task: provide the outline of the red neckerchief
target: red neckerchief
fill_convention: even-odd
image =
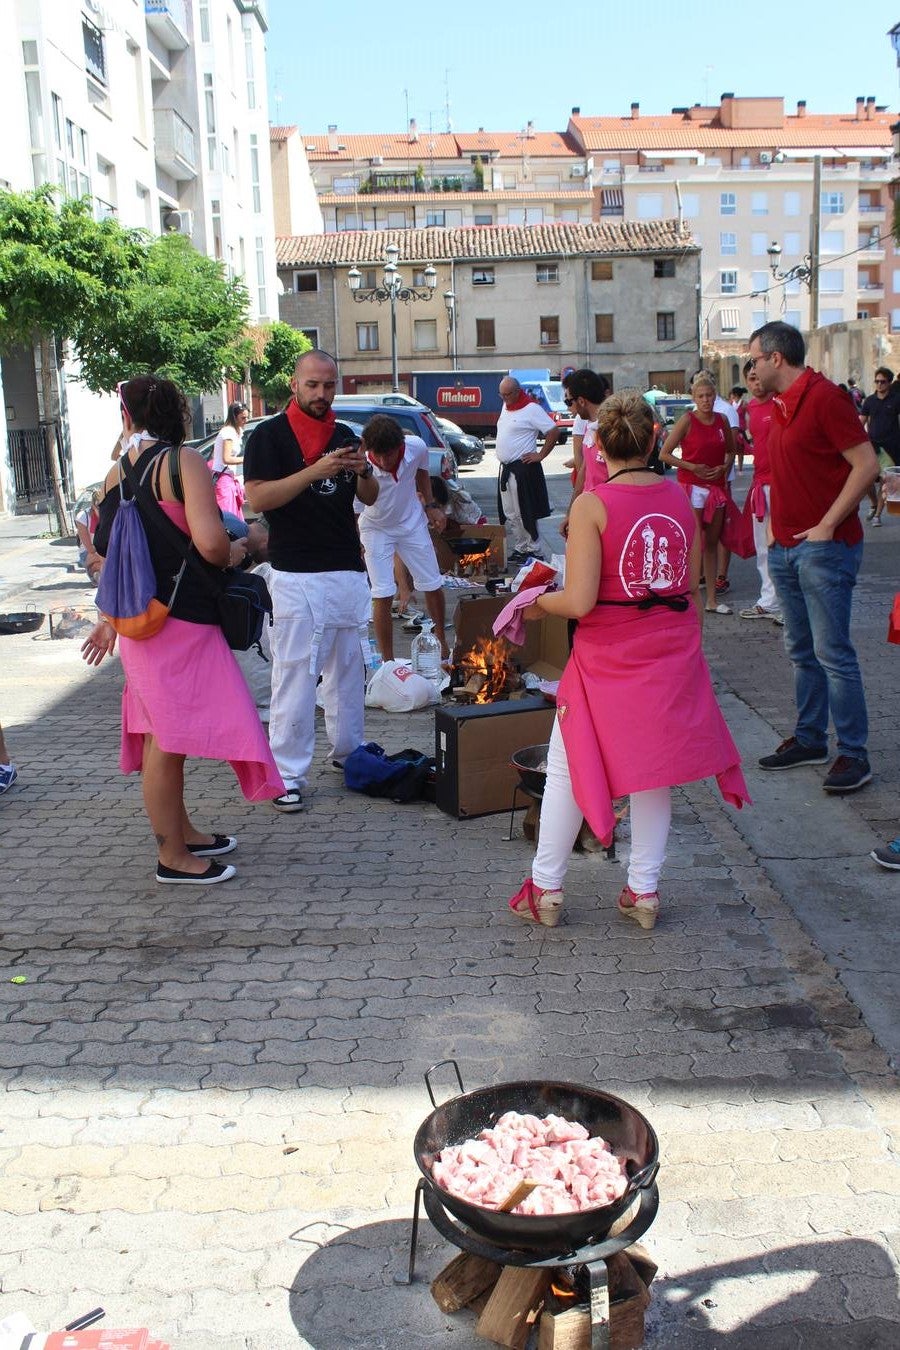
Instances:
[[[786,425],[791,421],[808,386],[813,374],[812,368],[807,366],[799,377],[782,393],[776,394],[772,400],[781,424]]]
[[[504,408],[510,412],[518,411],[527,406],[533,401],[527,393],[523,390],[520,394],[519,398],[510,404],[504,401]]]
[[[320,419],[312,417],[303,411],[292,396],[285,410],[292,431],[298,443],[305,464],[310,465],[316,462],[324,453],[332,437],[336,421],[336,415],[330,407],[324,418]]]
[[[398,481],[398,476],[401,465],[405,456],[406,445],[405,440],[397,461],[395,469],[386,469],[367,452],[366,457],[368,461],[374,468],[383,472],[389,472],[393,478],[395,482]]]

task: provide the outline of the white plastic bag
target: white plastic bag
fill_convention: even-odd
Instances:
[[[439,696],[427,679],[414,672],[409,661],[393,660],[385,663],[373,673],[367,684],[365,703],[366,707],[383,709],[390,712],[409,712],[423,708],[439,701]]]

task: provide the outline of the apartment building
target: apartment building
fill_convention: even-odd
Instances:
[[[701,326],[704,342],[745,341],[753,327],[778,316],[806,330],[810,321],[809,289],[800,281],[773,277],[770,248],[779,245],[778,269],[786,273],[808,254],[817,157],[821,168],[820,223],[819,326],[870,316],[886,318],[892,331],[900,332],[900,253],[891,240],[892,116],[871,97],[860,97],[846,114],[811,114],[801,100],[792,114],[785,111],[783,98],[744,98],[728,93],[714,106],[681,107],[666,116],[644,115],[636,102],[625,117],[585,116],[574,107],[564,132],[540,132],[529,123],[521,133],[421,133],[413,121],[406,134],[342,135],[335,126],[303,141],[328,232],[544,224],[555,222],[683,220],[702,250]]]
[[[744,339],[760,324],[778,317],[805,330],[810,324],[810,289],[799,280],[780,281],[772,274],[770,248],[779,245],[778,269],[786,273],[809,254],[816,159],[820,160],[819,326],[861,318],[887,317],[892,331],[900,330],[900,258],[891,238],[892,115],[862,96],[847,114],[812,115],[801,100],[794,113],[786,114],[783,98],[740,98],[725,93],[717,106],[676,109],[668,116],[644,116],[635,102],[628,117],[584,117],[574,108],[566,133],[591,163],[591,184],[599,196],[603,218],[644,219],[675,215],[689,226],[702,251],[702,323],[704,340]]]
[[[401,388],[410,389],[412,370],[497,369],[544,366],[555,373],[587,364],[607,374],[616,388],[656,385],[679,391],[699,364],[698,325],[699,252],[688,231],[669,221],[358,231],[277,239],[279,274],[283,285],[282,316],[338,357],[344,393],[390,388],[392,362],[391,307],[384,296],[365,295],[380,288],[388,245],[399,248],[397,264],[406,287],[420,291],[420,299],[395,303],[397,360]],[[358,291],[350,289],[350,271],[360,272]],[[435,286],[428,291],[428,267],[436,269]]]
[[[266,12],[263,0],[55,0],[0,0],[0,22],[10,41],[0,102],[6,133],[0,146],[0,185],[19,192],[46,183],[57,183],[68,196],[90,198],[97,219],[114,214],[124,226],[184,233],[200,251],[221,260],[231,274],[245,277],[254,320],[277,317],[277,281],[268,136],[265,44]],[[80,383],[73,363],[55,373],[56,393],[51,408],[43,409],[32,352],[24,349],[3,356],[0,372],[6,426],[0,425],[0,511],[25,506],[44,495],[45,421],[56,421],[68,488],[75,491],[103,476],[120,423],[114,398],[93,396]],[[197,403],[198,430],[207,416],[222,417],[221,395]]]

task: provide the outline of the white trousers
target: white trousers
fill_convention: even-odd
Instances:
[[[546,558],[547,552],[540,538],[536,540],[531,537],[523,523],[520,510],[516,478],[510,472],[506,488],[500,490],[500,496],[505,518],[505,527],[511,546],[510,550]]]
[[[548,755],[547,779],[541,809],[539,841],[532,869],[532,879],[537,889],[558,891],[562,888],[573,846],[584,818],[573,794],[562,734],[558,722],[554,722]],[[671,819],[671,790],[666,787],[630,794],[631,848],[627,878],[628,884],[636,894],[651,894],[656,891],[659,877],[665,858]]]
[[[766,501],[766,511],[764,519],[760,521],[753,517],[753,535],[756,554],[756,563],[761,582],[760,595],[757,604],[765,610],[777,611],[779,607],[775,586],[769,575],[768,564],[768,527],[770,515],[770,485],[764,485],[763,489]]]
[[[370,598],[365,574],[345,571],[324,573],[292,573],[273,569],[269,587],[273,601],[272,654],[272,687],[269,729],[271,749],[286,788],[305,788],[315,747],[316,687],[321,673],[326,729],[330,745],[329,758],[343,759],[364,740],[365,646],[367,639]]]

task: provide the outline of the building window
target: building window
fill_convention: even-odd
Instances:
[[[479,286],[494,285],[495,281],[495,271],[493,267],[487,267],[483,268],[473,267],[472,272],[472,285]]]
[[[51,102],[54,137],[54,141],[57,151],[62,151],[62,127],[63,123],[62,106],[61,99],[54,92],[51,96]]]
[[[412,283],[413,287],[424,288],[427,286],[427,279],[425,273],[425,269],[419,268],[412,271]]]
[[[474,215],[473,222],[475,226],[492,226],[494,223],[494,219],[492,213],[475,213]]]
[[[529,207],[525,208],[509,207],[507,214],[508,224],[518,226],[540,224],[544,222],[544,209],[540,207]]]
[[[438,345],[437,338],[437,321],[433,319],[414,320],[413,343],[413,349],[419,352],[436,350]]]
[[[738,275],[736,270],[721,270],[719,274],[720,286],[720,293],[725,294],[737,294]]]
[[[315,327],[313,328],[301,328],[300,331],[310,342],[315,350],[320,348],[319,336],[319,329]]]
[[[593,260],[591,263],[591,281],[609,281],[613,280],[613,264],[612,260]]]
[[[536,282],[539,284],[555,284],[559,282],[559,269],[558,264],[554,263],[550,264],[544,264],[538,263],[536,266]]]
[[[540,338],[540,346],[546,346],[559,345],[559,315],[553,316],[540,316],[539,322]]]
[[[377,288],[378,284],[377,269],[363,269],[361,273],[360,289],[365,290],[373,290]]]
[[[205,73],[203,79],[208,152],[208,166],[211,171],[216,169],[216,127],[215,104],[213,77],[211,73]]]
[[[653,275],[655,279],[675,278],[675,269],[675,260],[672,258],[656,258],[653,263]]]
[[[784,233],[782,242],[784,255],[793,256],[799,256],[801,252],[801,237],[798,232],[790,231]]]
[[[822,230],[820,237],[820,254],[843,254],[845,246],[845,235],[843,230]]]
[[[751,235],[751,252],[754,257],[764,257],[767,255],[768,243],[768,235],[764,232],[753,232]]]
[[[214,254],[216,260],[223,261],[223,240],[222,225],[221,202],[214,198],[211,202],[211,214]]]
[[[754,331],[764,326],[768,321],[768,317],[766,311],[753,311],[751,315],[751,329]]]
[[[294,291],[297,293],[308,292],[317,292],[319,288],[318,281],[318,271],[294,271]]]
[[[753,192],[751,195],[751,214],[759,216],[768,214],[768,194],[765,192]]]
[[[476,319],[476,348],[494,348],[496,345],[495,330],[495,321],[492,317],[483,319]]]
[[[256,109],[254,59],[253,46],[253,30],[249,24],[244,27],[245,72],[246,80],[248,109],[252,110]]]
[[[267,312],[266,273],[264,242],[263,236],[257,236],[255,240],[257,283],[257,294],[258,314],[263,317]]]
[[[103,33],[83,15],[82,24],[85,65],[88,74],[106,87],[107,77]]]
[[[737,308],[721,310],[719,314],[721,333],[726,334],[737,333],[739,325],[739,312]]]
[[[783,315],[783,321],[800,330],[801,324],[801,311],[797,310],[787,310]]]
[[[824,308],[820,310],[819,319],[820,326],[826,326],[832,324],[843,322],[844,317],[843,310],[839,308]],[[859,313],[857,317],[867,317],[867,315],[861,315]]]
[[[202,42],[207,43],[211,40],[210,30],[209,7],[209,0],[199,0],[200,34]]]
[[[736,194],[732,192],[722,192],[720,195],[720,214],[724,216],[736,215]]]
[[[614,339],[614,316],[610,313],[595,313],[595,341],[598,343],[611,343]]]
[[[684,219],[694,219],[699,217],[700,213],[700,199],[698,194],[692,193],[682,193],[682,212]]]
[[[720,232],[720,253],[724,256],[736,256],[737,252],[737,240],[736,233],[732,232]]]
[[[900,309],[893,309],[891,312],[891,317],[890,322],[891,332],[900,332]]]
[[[657,312],[656,318],[657,328],[657,341],[674,341],[675,337],[675,312]]]
[[[801,215],[801,202],[800,193],[795,191],[785,191],[783,198],[783,215],[791,217]]]
[[[357,351],[377,351],[379,347],[378,321],[367,323],[357,323],[356,327],[357,335]]]
[[[819,287],[821,293],[841,293],[844,289],[844,274],[842,270],[825,269],[819,271]],[[860,281],[864,274],[860,273]],[[866,285],[872,284],[866,281]]]
[[[250,157],[251,179],[252,204],[254,213],[261,213],[261,197],[259,163],[258,138],[256,134],[250,134]]]
[[[844,196],[843,192],[835,191],[823,191],[821,195],[821,214],[826,215],[839,215],[844,213]]]
[[[426,214],[426,227],[444,227],[446,219],[446,212],[443,210],[428,210]]]
[[[683,393],[685,389],[685,372],[681,370],[672,370],[654,371],[650,370],[648,374],[648,380],[651,387],[662,389],[671,394]]]
[[[771,279],[771,273],[764,271],[755,271],[751,273],[751,291],[763,293],[767,291],[769,287]]]

